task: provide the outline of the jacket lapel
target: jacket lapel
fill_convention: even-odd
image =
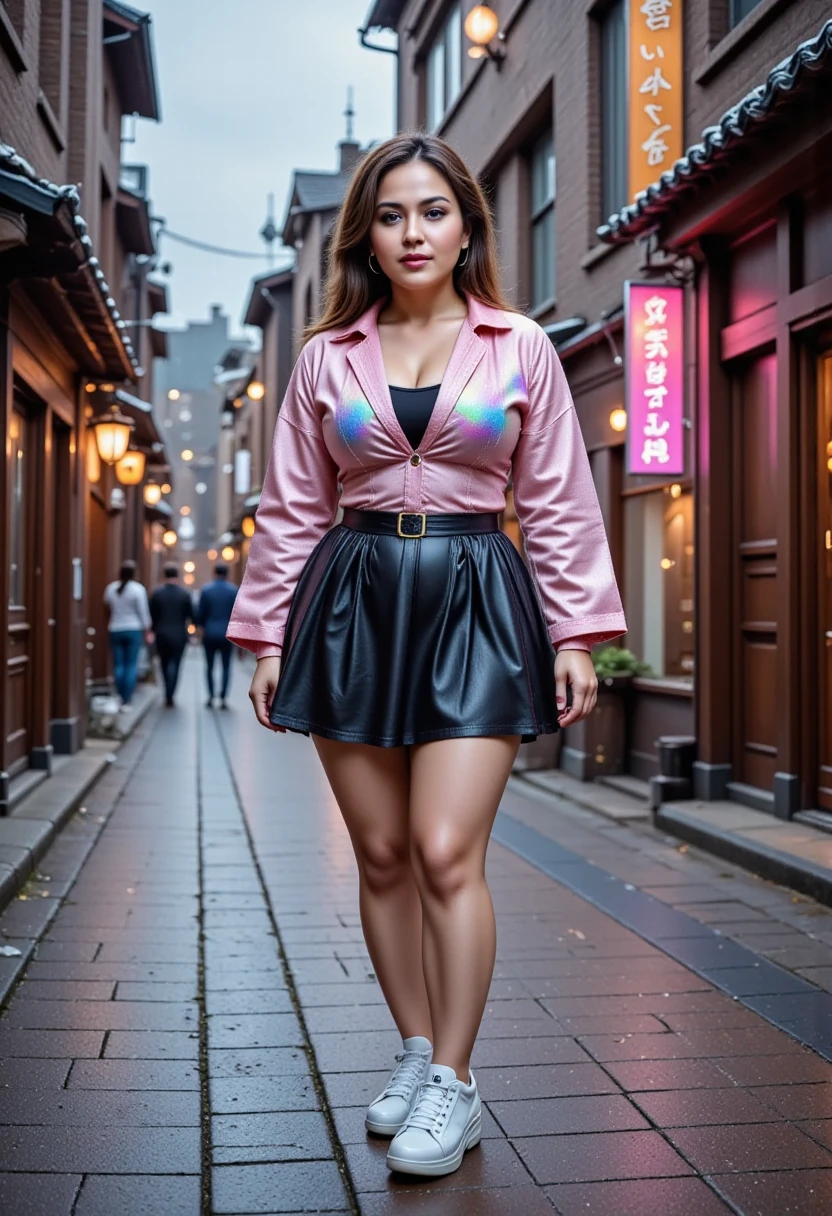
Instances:
[[[379,421],[398,446],[410,451],[410,447],[404,436],[394,411],[387,383],[377,326],[372,324],[363,340],[352,347],[347,354],[347,358],[360,386]]]
[[[452,412],[466,384],[485,354],[486,344],[471,328],[470,322],[467,318],[463,323],[441,383],[439,393],[427,429],[419,446],[421,451],[426,451],[434,441]]]

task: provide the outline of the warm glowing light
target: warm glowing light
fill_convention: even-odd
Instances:
[[[830,458],[827,462],[827,467],[830,472],[832,472],[832,458]]]
[[[95,383],[91,382],[87,382],[85,385],[85,391],[89,394],[95,392],[97,387]]]
[[[827,456],[832,456],[832,440],[826,444],[826,452]]]
[[[87,477],[90,482],[95,483],[99,481],[101,474],[101,462],[98,451],[97,445],[91,439],[87,439]]]
[[[180,515],[185,516],[189,516],[191,512],[191,507],[186,505],[180,508]]]
[[[189,586],[193,585],[195,581],[195,577],[193,573],[186,573],[183,578],[184,584]]]
[[[114,405],[110,412],[92,420],[89,424],[94,433],[99,456],[105,463],[113,465],[120,461],[127,450],[134,424],[132,420],[120,414]]]
[[[627,413],[625,409],[618,407],[611,412],[609,416],[609,423],[612,430],[619,433],[625,431],[627,426]]]
[[[221,550],[221,555],[224,560],[230,562],[236,557],[234,547],[226,546]]]
[[[168,483],[164,483],[162,486],[162,494],[170,494],[172,486]]]
[[[187,632],[191,635],[196,633],[196,625],[192,623],[187,626]]]
[[[218,556],[218,551],[215,549],[209,549],[207,552],[207,557],[209,561],[215,561]]]
[[[144,501],[149,506],[154,506],[158,504],[162,496],[162,488],[157,483],[149,482],[144,488]]]
[[[243,401],[242,397],[238,397],[233,400],[233,405],[235,409],[239,409],[243,406]]]
[[[109,393],[114,392],[114,385],[109,383],[105,383],[98,386],[102,392]]]
[[[193,573],[196,568],[195,562],[191,561],[185,561],[183,568],[186,573]]]
[[[121,484],[131,486],[140,484],[144,476],[146,460],[145,453],[137,450],[128,450],[124,455],[115,465],[116,476]]]
[[[482,47],[490,43],[497,33],[499,28],[499,19],[492,9],[486,5],[475,5],[466,17],[464,25],[465,34],[475,44]]]
[[[193,451],[189,449],[184,449],[181,453],[181,459],[185,462],[189,462],[193,459],[194,455]]]
[[[674,483],[670,488],[670,493],[672,498],[677,499],[681,496],[682,492],[682,488],[680,484]]]
[[[254,380],[249,383],[246,392],[248,397],[253,401],[261,401],[265,395],[266,390],[264,384],[258,380]]]
[[[667,558],[662,558],[660,564],[661,568],[666,571],[674,567],[676,562],[671,559]]]
[[[177,541],[177,534],[173,529],[169,529],[164,532],[162,539],[164,544],[169,547],[174,546]]]
[[[255,522],[254,518],[250,516],[245,516],[242,521],[242,533],[247,538],[253,537],[255,533]]]
[[[168,399],[175,402],[179,400],[181,395],[180,391],[176,388],[169,390],[168,395]]]

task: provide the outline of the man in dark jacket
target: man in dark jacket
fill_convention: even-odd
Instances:
[[[203,629],[203,642],[206,662],[208,693],[207,706],[212,709],[215,695],[214,670],[216,655],[220,655],[222,663],[221,709],[227,709],[227,696],[230,678],[230,665],[233,645],[225,636],[238,588],[228,580],[228,565],[218,562],[214,569],[215,580],[202,589],[197,612],[197,624]]]
[[[165,583],[154,591],[150,599],[150,609],[156,641],[156,649],[160,660],[165,688],[166,706],[172,707],[182,658],[188,639],[188,624],[193,621],[193,606],[190,594],[179,583],[179,571],[176,563],[167,563],[164,568]]]

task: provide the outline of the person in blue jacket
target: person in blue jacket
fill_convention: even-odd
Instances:
[[[202,589],[197,610],[196,624],[201,627],[206,664],[208,692],[207,708],[213,708],[215,696],[214,668],[217,653],[222,659],[221,709],[228,709],[227,698],[230,679],[230,667],[233,643],[225,637],[238,588],[228,578],[228,565],[218,562],[214,568],[215,579]]]

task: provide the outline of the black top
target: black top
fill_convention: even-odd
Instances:
[[[150,598],[150,609],[154,632],[166,641],[186,643],[187,639],[187,624],[193,620],[193,605],[190,593],[178,584],[167,583],[156,588]]]
[[[439,393],[440,384],[417,388],[407,388],[390,386],[391,401],[398,421],[408,441],[414,450],[418,447],[423,438]]]

